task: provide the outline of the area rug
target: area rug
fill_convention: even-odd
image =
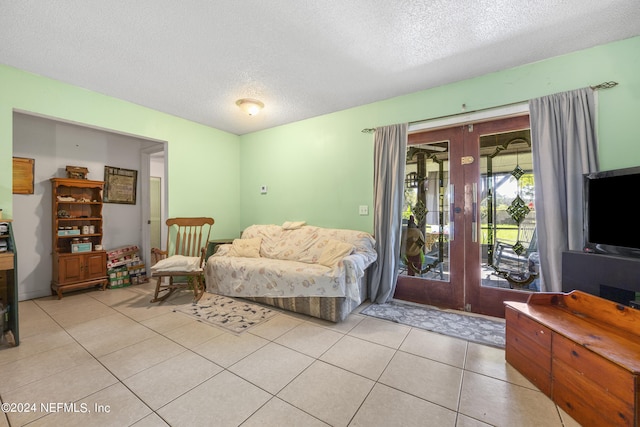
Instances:
[[[432,307],[422,306],[393,301],[383,304],[372,304],[361,311],[362,314],[395,322],[482,344],[501,348],[505,348],[505,323],[501,321],[479,316],[468,315],[457,312],[442,310]]]
[[[241,300],[205,292],[198,302],[177,307],[172,311],[186,314],[202,322],[223,328],[234,333],[241,333],[267,320],[277,314],[277,312],[258,305],[252,304]]]

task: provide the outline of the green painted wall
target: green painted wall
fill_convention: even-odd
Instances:
[[[360,133],[362,129],[403,122],[413,122],[463,113],[461,105],[466,104],[466,111],[480,110],[525,101],[529,99],[613,80],[619,83],[619,87],[598,91],[598,124],[601,170],[640,165],[640,138],[635,131],[635,125],[640,115],[640,37],[625,40],[424,91],[242,136],[241,141],[241,222],[243,227],[256,223],[281,223],[287,220],[306,220],[309,224],[373,231],[373,225],[373,135]],[[370,216],[359,216],[358,205],[369,205]],[[267,195],[260,194],[260,185],[268,185]]]
[[[462,113],[463,103],[468,111],[490,108],[611,80],[619,82],[619,87],[599,92],[599,133],[601,169],[609,169],[640,165],[640,146],[634,130],[640,109],[640,36],[630,39],[448,85],[249,134],[240,137],[129,103],[0,65],[0,206],[7,217],[12,218],[11,169],[12,134],[12,113],[15,109],[168,142],[169,215],[213,215],[216,219],[216,234],[220,237],[235,237],[242,228],[254,223],[281,223],[287,220],[305,220],[310,224],[373,231],[373,135],[360,133],[362,129],[396,123],[418,121]],[[370,216],[359,216],[358,205],[369,205]],[[260,194],[260,185],[268,185],[268,194]]]
[[[231,134],[117,99],[11,68],[0,65],[0,208],[4,209],[4,218],[12,218],[12,125],[14,109],[90,126],[107,129],[161,141],[167,141],[168,183],[169,216],[213,216],[216,220],[216,234],[221,237],[236,235],[240,227],[239,182],[239,137]]]

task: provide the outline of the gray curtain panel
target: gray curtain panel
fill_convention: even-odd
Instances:
[[[385,303],[393,297],[398,273],[398,262],[400,250],[401,230],[401,219],[404,185],[408,125],[406,123],[377,128],[374,137],[374,233],[378,257],[369,274],[369,295],[372,302],[379,303]]]
[[[551,292],[562,292],[561,276],[562,252],[568,250],[581,250],[584,242],[583,217],[583,174],[597,171],[598,167],[594,94],[590,87],[529,100],[533,162],[536,185],[535,203],[541,274],[541,290]]]

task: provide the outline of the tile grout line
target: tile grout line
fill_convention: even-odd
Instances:
[[[134,425],[138,422],[152,414],[157,416],[168,425],[170,424],[158,411],[184,395],[190,392],[195,388],[201,385],[207,381],[215,377],[227,369],[208,359],[208,360],[221,368],[221,371],[214,375],[204,380],[169,401],[156,410],[152,408],[133,390],[125,384],[124,380],[119,377],[98,360],[105,369],[118,380],[118,382],[141,401],[151,412],[138,420],[134,421],[130,426]],[[131,317],[124,313],[106,304],[106,305],[129,319],[146,328],[158,335],[178,345],[185,350],[179,354],[184,353],[188,351],[200,356],[202,356],[178,342],[151,328],[140,321]],[[141,371],[133,375],[136,375],[150,369],[164,362],[160,362],[151,366],[148,366]],[[147,339],[124,347],[122,349],[116,350],[117,351],[130,347],[141,342],[147,341],[152,338]],[[157,317],[172,312],[170,311],[153,317]],[[144,292],[139,293],[146,296]],[[113,354],[116,351],[113,352],[107,354]]]
[[[150,413],[132,423],[135,424],[152,413],[154,413],[164,421],[166,422],[166,420],[146,403],[138,394],[124,383],[124,381],[99,360],[97,356],[95,355],[83,345],[62,325],[46,310],[41,305],[36,303],[36,305],[56,324],[61,327],[67,335],[69,335],[71,339],[85,351],[101,366],[115,378],[116,383],[110,385],[94,392],[75,401],[77,402],[80,400],[85,399],[118,383],[119,383],[135,396],[149,409]],[[96,301],[102,304],[136,323],[153,332],[158,336],[161,336],[175,343],[184,349],[183,353],[187,351],[193,352],[192,350],[154,330],[146,325],[142,324],[139,320],[133,318],[89,294],[87,292],[87,295]],[[105,356],[140,343],[156,337],[151,337],[144,340],[131,344],[107,354]],[[160,363],[146,367],[143,371],[147,370]],[[50,414],[46,414],[36,419],[40,419]],[[89,319],[93,320],[100,319],[99,318]],[[199,384],[197,385],[203,384],[206,380]],[[215,377],[217,374],[211,377],[211,378]],[[186,392],[187,394],[191,389]],[[211,361],[212,363],[216,362]],[[164,314],[160,314],[159,316]],[[50,375],[46,377],[52,376]]]
[[[115,314],[119,314],[153,332],[155,335],[106,354],[105,356],[157,337],[162,337],[179,346],[183,350],[178,354],[182,354],[188,351],[203,358],[221,368],[219,372],[203,380],[180,395],[175,397],[156,410],[152,409],[144,400],[124,383],[124,379],[120,379],[91,352],[83,345],[58,321],[44,308],[34,300],[34,307],[41,311],[51,321],[62,329],[76,344],[90,355],[101,366],[115,378],[115,383],[95,391],[75,401],[80,401],[119,383],[137,398],[151,412],[132,422],[133,424],[153,414],[169,424],[157,411],[222,373],[226,372],[262,390],[270,396],[267,400],[244,419],[239,425],[246,423],[253,416],[272,401],[276,399],[306,414],[323,423],[327,422],[280,398],[278,394],[292,383],[317,362],[323,363],[350,374],[372,381],[373,385],[368,391],[347,423],[351,424],[377,385],[381,385],[453,412],[455,412],[455,423],[460,422],[460,415],[479,421],[478,419],[460,412],[463,389],[466,373],[469,373],[489,378],[528,390],[536,390],[521,384],[517,384],[497,376],[490,375],[481,371],[477,372],[468,368],[470,357],[471,341],[460,339],[466,343],[463,362],[461,368],[457,366],[401,349],[413,330],[424,330],[406,324],[409,329],[397,347],[392,347],[351,334],[364,319],[372,317],[358,313],[354,313],[363,319],[347,330],[339,330],[329,325],[317,322],[313,319],[292,317],[301,322],[294,327],[286,330],[275,337],[266,338],[251,331],[245,331],[257,338],[265,339],[266,343],[225,367],[167,336],[164,334],[181,327],[178,326],[162,332],[160,332],[141,322],[171,313],[171,311],[158,314],[143,320],[139,320],[88,293],[89,297],[112,310]],[[394,358],[401,353],[427,359],[435,362],[444,364],[462,370],[456,408],[455,411],[440,404],[431,401],[396,387],[391,386],[379,381],[391,364]],[[230,370],[234,366],[262,349],[271,343],[303,355],[312,358],[311,363],[298,373],[275,393],[270,392],[237,374]],[[363,375],[321,359],[325,355],[347,336],[354,339],[392,349],[393,353],[382,369],[380,374],[373,380]],[[284,335],[305,324],[315,326],[340,334],[340,338],[324,350],[317,356],[311,356],[296,349],[275,341]],[[555,408],[562,426],[566,424],[556,404]],[[145,367],[134,375],[152,368],[163,362],[159,362],[150,366]],[[140,288],[134,291],[144,296],[148,290]],[[62,347],[57,347],[29,355],[29,357]],[[217,337],[210,337],[200,345],[215,339]],[[18,389],[33,383],[33,381],[18,387]],[[279,315],[287,315],[286,312],[279,311]],[[382,319],[375,320],[389,323],[389,321]],[[59,371],[63,372],[73,368],[73,367]],[[5,413],[5,419],[9,422],[8,417]],[[99,317],[87,321],[101,319]],[[222,332],[232,334],[226,330]],[[49,378],[53,374],[44,376]],[[269,321],[277,317],[273,316]],[[477,345],[487,345],[485,344],[473,344]],[[170,311],[172,307],[167,307]]]
[[[60,327],[73,341],[76,344],[81,348],[102,367],[113,376],[116,382],[93,392],[74,401],[74,403],[87,398],[108,388],[118,383],[119,383],[126,387],[127,386],[91,352],[83,345],[62,325],[46,310],[34,299],[34,304],[54,323]],[[76,366],[71,366],[60,371],[37,379],[21,386],[14,390],[17,390],[24,387],[62,372],[68,371],[74,368]],[[41,416],[36,418],[28,423],[29,424],[38,420],[43,419],[52,413],[45,413]],[[63,347],[68,344],[65,345],[37,353],[40,354]],[[11,427],[11,423],[9,421],[7,415],[8,425]],[[102,301],[97,301],[105,305]],[[142,402],[147,406],[146,403]]]
[[[51,318],[58,325],[85,351],[99,364],[116,379],[116,383],[110,385],[94,392],[75,401],[76,402],[85,399],[119,383],[135,396],[153,413],[155,412],[141,397],[127,386],[121,378],[120,378],[103,363],[90,351],[83,345],[72,335],[67,330],[67,328],[61,325],[43,309]],[[145,325],[143,325],[138,321],[130,317],[102,301],[97,299],[90,295],[91,298],[135,322],[151,330]],[[148,414],[137,420],[130,425],[132,425],[140,421],[150,414]],[[137,343],[126,346],[122,349],[133,346]],[[147,340],[139,341],[138,343],[146,341],[152,338],[145,339]],[[51,414],[47,414],[39,418],[43,418]],[[113,353],[116,351],[105,354],[105,356]],[[152,330],[154,332],[159,335],[157,332]],[[162,419],[158,413],[157,415]],[[122,350],[120,349],[115,351]]]

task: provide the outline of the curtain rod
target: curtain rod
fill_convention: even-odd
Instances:
[[[614,81],[604,82],[593,86],[589,86],[592,90],[607,89],[612,88],[618,85],[618,83]],[[361,132],[370,134],[375,132],[376,128],[364,128]],[[452,117],[452,115],[444,116],[432,118],[427,120],[432,120],[442,119],[448,117]],[[506,107],[511,105],[515,105],[524,102],[528,102],[526,101],[518,102],[504,105],[501,107]],[[478,109],[480,110],[466,111],[462,114],[474,113],[473,112],[483,111],[483,109]],[[426,121],[426,120],[419,120],[421,121],[409,122],[409,125],[419,123]]]
[[[609,82],[604,82],[600,84],[594,86],[590,86],[591,89],[596,90],[601,89],[605,89],[612,88],[618,85],[618,83],[614,81],[607,81]]]

